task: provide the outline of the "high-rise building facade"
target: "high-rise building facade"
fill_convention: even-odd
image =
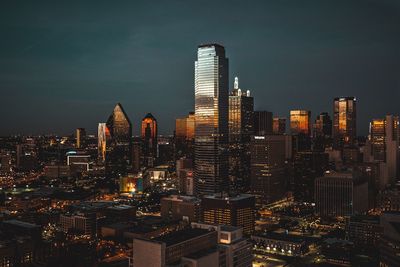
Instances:
[[[332,216],[334,217],[339,216],[349,216],[355,214],[362,214],[368,210],[368,182],[361,179],[352,173],[344,172],[341,173],[337,172],[328,172],[322,177],[318,177],[315,181],[315,196],[316,210],[317,214],[323,217]]]
[[[310,136],[311,132],[311,125],[310,121],[311,117],[311,112],[307,110],[291,110],[290,113],[290,125],[291,133],[294,134],[303,134],[309,136]]]
[[[379,169],[380,169],[379,188],[382,189],[390,184],[394,184],[399,176],[400,152],[399,146],[400,144],[399,116],[388,115],[382,119],[374,119],[370,124],[370,132],[366,147],[367,148],[364,152],[364,161],[369,162],[377,162],[380,164]]]
[[[110,143],[110,147],[109,152],[106,158],[106,172],[113,174],[122,174],[126,172],[130,167],[132,156],[132,126],[130,121],[128,117],[121,104],[119,102],[115,107],[112,113],[109,117],[107,121],[106,126],[109,131],[111,139],[109,143]]]
[[[158,128],[157,121],[154,116],[150,113],[149,113],[142,119],[141,128],[141,135],[143,142],[143,149],[144,163],[146,167],[153,167],[155,163],[155,159],[157,158],[157,154],[158,146],[157,148],[158,140],[157,142],[158,132]]]
[[[79,149],[84,147],[85,140],[86,136],[86,132],[84,128],[77,128],[76,131],[76,148],[78,148]]]
[[[253,136],[251,140],[250,150],[251,154],[251,192],[256,195],[259,201],[263,203],[270,203],[282,198],[284,194],[287,181],[286,180],[286,161],[291,157],[292,145],[290,136],[284,135],[269,135],[265,136]]]
[[[342,148],[345,146],[350,146],[354,145],[357,136],[356,121],[356,97],[339,97],[334,99],[333,122],[333,136],[334,146],[337,148]]]
[[[286,132],[286,118],[276,117],[274,117],[273,120],[273,134],[285,134]]]
[[[175,134],[176,138],[183,140],[190,140],[194,139],[195,123],[195,116],[194,112],[190,112],[187,117],[182,118],[178,118],[176,119],[175,130]]]
[[[249,234],[254,230],[254,222],[255,198],[253,195],[243,194],[234,196],[221,195],[217,194],[212,196],[205,196],[202,200],[202,221],[206,223],[213,224],[223,224],[233,226],[239,226],[243,227],[244,233]]]
[[[257,135],[268,135],[273,133],[273,113],[268,111],[255,111],[254,114],[254,134]]]
[[[321,112],[317,117],[313,125],[313,146],[314,150],[324,151],[325,149],[326,148],[331,146],[332,128],[332,121],[328,113],[326,112]]]
[[[250,90],[242,91],[239,87],[239,82],[237,77],[235,77],[234,88],[229,96],[229,172],[230,180],[234,181],[236,186],[245,189],[249,184],[249,172],[250,164],[249,149],[250,137],[253,133],[253,123],[254,101],[253,97],[250,96]]]
[[[293,137],[293,147],[295,152],[303,151],[307,151],[311,149],[311,112],[307,110],[290,110],[290,125],[291,133]]]
[[[253,133],[253,123],[254,101],[253,97],[250,96],[250,90],[244,91],[239,88],[239,84],[238,77],[235,78],[234,88],[229,96],[229,141],[236,143],[244,141],[249,141],[250,137]]]
[[[313,133],[314,137],[321,136],[326,136],[330,137],[332,134],[332,121],[328,113],[326,112],[321,112],[317,117],[313,126]]]
[[[201,195],[208,194],[212,194],[227,189],[228,185],[228,155],[227,151],[228,137],[228,60],[225,55],[225,50],[223,46],[216,44],[207,44],[198,46],[197,57],[195,64],[195,186],[197,194]]]
[[[107,153],[107,146],[110,140],[110,132],[106,124],[107,123],[99,123],[98,126],[98,157],[103,163],[106,161]]]

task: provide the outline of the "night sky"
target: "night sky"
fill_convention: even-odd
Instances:
[[[288,116],[289,109],[311,109],[313,120],[320,111],[332,112],[332,101],[335,96],[355,95],[358,100],[358,131],[366,135],[369,119],[389,113],[399,114],[400,107],[400,1],[348,1],[301,1],[297,0],[253,1],[54,1],[2,1],[0,7],[0,113],[1,121],[0,134],[37,134],[41,133],[72,134],[77,127],[85,127],[90,133],[94,133],[98,122],[105,122],[116,103],[121,102],[133,124],[134,133],[138,133],[141,118],[150,111],[158,120],[161,134],[171,134],[174,128],[174,119],[194,109],[194,63],[198,43],[217,42],[225,46],[230,62],[230,83],[233,88],[233,77],[238,75],[241,89],[250,89],[255,99],[256,109],[269,110],[280,116]]]

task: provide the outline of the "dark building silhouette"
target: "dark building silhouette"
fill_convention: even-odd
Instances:
[[[273,120],[273,134],[285,134],[286,132],[286,118],[274,117]]]
[[[254,134],[257,135],[268,135],[273,133],[273,113],[268,111],[254,111]]]
[[[143,149],[144,165],[147,167],[152,167],[155,165],[155,161],[157,157],[157,152],[158,148],[157,146],[158,142],[157,140],[158,132],[158,128],[157,121],[154,116],[150,113],[149,113],[142,119],[141,128],[141,135],[143,142]]]
[[[332,132],[332,121],[328,113],[326,112],[321,112],[317,117],[313,125],[313,149],[315,150],[324,151],[325,149],[326,148],[331,146]]]
[[[269,135],[265,136],[253,136],[251,140],[250,150],[251,152],[251,192],[256,195],[260,202],[265,203],[270,203],[283,197],[287,183],[287,159],[291,158],[291,137],[286,135]]]

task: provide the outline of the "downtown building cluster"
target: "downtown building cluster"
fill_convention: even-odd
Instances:
[[[139,136],[133,136],[134,126],[120,103],[116,104],[107,120],[98,123],[96,135],[88,134],[84,128],[77,128],[74,135],[63,137],[54,136],[8,137],[1,139],[0,238],[0,266],[119,266],[123,267],[160,266],[267,266],[271,264],[314,266],[327,263],[340,266],[363,265],[366,261],[379,266],[399,266],[400,232],[398,226],[400,222],[400,143],[399,116],[391,115],[371,120],[368,137],[357,135],[357,105],[362,104],[354,97],[337,97],[332,100],[331,107],[315,116],[306,108],[290,110],[287,117],[274,115],[272,111],[254,109],[256,97],[235,78],[230,89],[229,63],[224,46],[217,44],[198,45],[194,69],[194,110],[184,117],[176,119],[175,132],[170,136],[160,136],[156,118],[148,112],[138,124]]]

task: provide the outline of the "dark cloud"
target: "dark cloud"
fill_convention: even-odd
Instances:
[[[241,88],[251,89],[258,109],[267,109],[285,117],[291,108],[312,109],[313,117],[322,110],[331,112],[333,96],[354,95],[359,99],[359,128],[365,134],[370,119],[389,113],[399,113],[400,85],[400,7],[397,1],[305,1],[280,1],[116,1],[21,1],[8,1],[2,4],[0,11],[0,81],[2,126],[0,134],[49,132],[62,134],[71,133],[75,127],[85,127],[94,133],[98,122],[106,120],[116,102],[121,102],[133,122],[134,132],[138,132],[139,120],[149,111],[159,120],[161,133],[173,133],[174,119],[193,109],[193,68],[197,44],[213,41],[225,45],[230,62],[231,82],[235,74],[240,77]]]

